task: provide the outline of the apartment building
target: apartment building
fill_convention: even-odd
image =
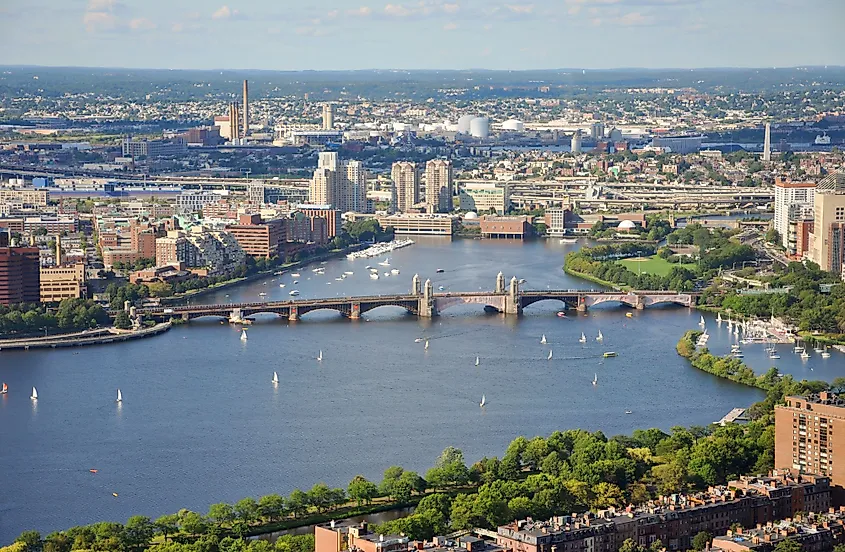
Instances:
[[[0,304],[7,306],[22,303],[37,303],[40,299],[40,272],[39,249],[35,247],[0,247]]]
[[[346,550],[364,552],[408,552],[410,539],[406,536],[396,535],[395,536],[381,535],[370,532],[367,522],[360,523],[345,521],[339,522],[331,521],[330,523],[315,526],[315,552],[341,552]]]
[[[823,269],[841,275],[845,269],[845,171],[828,175],[818,183],[814,199],[814,217],[811,259]]]
[[[711,547],[712,552],[772,552],[781,542],[789,540],[798,543],[803,552],[828,552],[833,550],[836,546],[845,542],[845,506],[838,509],[831,508],[825,513],[810,513],[794,519],[787,519],[773,523],[759,524],[752,528],[737,528],[713,539]]]
[[[391,176],[393,184],[392,189],[393,199],[391,203],[394,211],[404,213],[411,211],[420,199],[420,185],[419,172],[415,163],[409,162],[397,162],[392,165]]]
[[[441,212],[450,212],[452,208],[453,184],[453,169],[451,161],[443,159],[435,159],[427,162],[425,170],[426,183],[425,190],[426,190],[425,197],[426,211],[430,213]]]
[[[790,220],[795,220],[808,212],[812,214],[816,186],[815,182],[792,182],[777,178],[775,182],[774,221],[774,228],[779,234],[781,245],[790,250],[789,233]],[[794,241],[792,249],[794,255]]]
[[[80,262],[72,265],[49,267],[41,267],[40,272],[40,301],[44,303],[53,303],[68,299],[84,297],[86,293],[86,272],[84,263]]]
[[[254,214],[240,215],[238,224],[225,226],[225,230],[232,235],[246,253],[254,257],[260,257],[271,258],[283,253],[283,244],[286,240],[284,221],[280,219],[262,221],[260,215]]]

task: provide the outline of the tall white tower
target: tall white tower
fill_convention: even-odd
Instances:
[[[763,161],[771,161],[771,130],[770,123],[766,122],[765,127],[764,144],[763,151]]]

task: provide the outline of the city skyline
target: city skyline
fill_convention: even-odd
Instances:
[[[836,32],[835,23],[845,18],[845,6],[835,0],[780,0],[734,3],[724,0],[536,0],[532,2],[482,2],[478,0],[426,0],[407,2],[317,0],[308,4],[279,6],[266,0],[218,1],[212,4],[195,0],[182,1],[177,9],[162,0],[71,0],[58,9],[43,0],[29,4],[25,10],[15,7],[0,8],[0,29],[15,48],[0,54],[0,64],[23,65],[113,67],[125,68],[319,70],[389,68],[418,69],[547,69],[565,67],[600,69],[631,67],[653,68],[748,67],[845,65],[845,40]],[[226,36],[225,48],[208,49],[209,37]]]

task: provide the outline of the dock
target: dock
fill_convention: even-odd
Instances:
[[[744,408],[736,407],[715,423],[721,426],[731,423],[747,423],[748,419],[745,417],[746,409]]]

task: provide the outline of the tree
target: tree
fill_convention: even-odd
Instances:
[[[236,517],[242,522],[247,525],[249,525],[255,521],[258,517],[258,506],[255,499],[248,497],[240,500],[235,504],[233,509]]]
[[[202,515],[192,511],[183,509],[177,514],[179,519],[179,525],[182,531],[188,534],[195,535],[201,534],[205,532],[207,528],[207,525]]]
[[[132,323],[130,318],[127,312],[123,310],[120,310],[115,317],[114,324],[115,328],[120,329],[132,329]]]
[[[699,551],[706,550],[713,538],[711,534],[705,531],[701,531],[696,534],[693,538],[691,542],[692,548],[695,551]]]
[[[299,489],[294,489],[289,496],[287,500],[288,509],[294,514],[294,518],[307,512],[309,503],[309,495]]]
[[[622,544],[618,552],[645,552],[645,548],[636,543],[633,539],[626,539]]]
[[[321,482],[322,483],[316,483],[308,493],[308,503],[317,509],[317,511],[321,513],[327,509],[330,503],[331,490],[326,484]]]
[[[378,495],[378,487],[373,483],[369,481],[361,475],[357,475],[351,480],[348,486],[348,492],[349,498],[356,501],[359,507],[363,504],[370,504],[374,498]]]
[[[614,507],[614,508],[621,507],[624,503],[624,498],[621,490],[618,486],[611,483],[601,482],[594,486],[592,490],[594,496],[592,506],[595,509],[604,509]]]
[[[131,516],[124,527],[123,537],[127,547],[139,550],[147,548],[155,533],[155,526],[149,517],[137,515],[138,516]]]
[[[15,542],[22,542],[26,547],[26,552],[36,552],[41,550],[42,546],[42,542],[40,532],[31,530],[22,532],[15,540]]]
[[[281,496],[277,494],[270,494],[260,498],[258,502],[258,510],[261,516],[271,522],[277,521],[279,519],[283,516],[285,509],[285,499]]]
[[[179,518],[178,514],[169,514],[167,515],[163,515],[156,519],[155,524],[155,531],[162,535],[165,542],[167,542],[168,536],[177,533],[178,529]]]
[[[214,521],[219,525],[230,523],[234,520],[235,516],[234,511],[232,506],[226,503],[218,503],[210,506],[208,516],[208,518]]]
[[[783,540],[774,548],[774,552],[801,552],[803,548],[801,544],[792,539],[788,538]]]

